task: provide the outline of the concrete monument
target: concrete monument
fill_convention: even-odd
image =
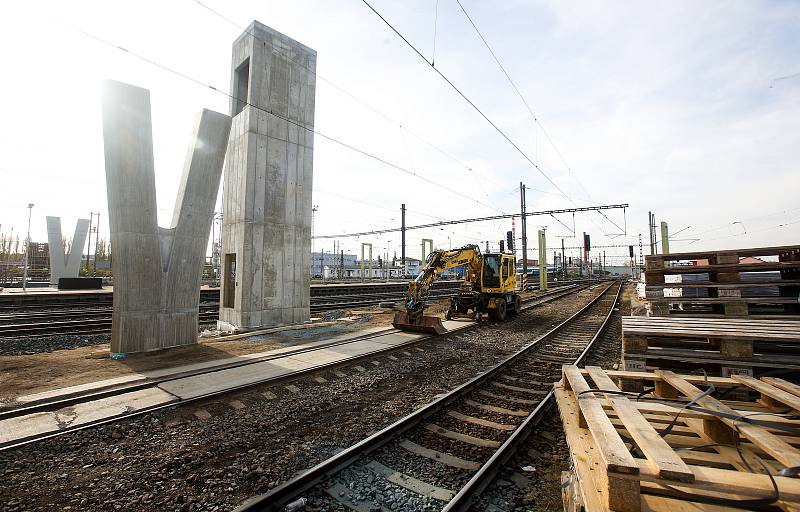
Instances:
[[[64,255],[63,239],[60,217],[46,216],[51,279],[49,283],[57,285],[60,278],[77,278],[79,274],[83,247],[86,242],[90,221],[86,219],[78,219],[70,248],[69,254]]]
[[[220,324],[224,328],[247,329],[272,325],[301,322],[309,319],[310,290],[311,212],[316,52],[260,23],[254,21],[233,44],[231,90],[234,97],[230,106],[233,121],[227,155],[223,191],[223,267],[221,289]]]
[[[171,226],[167,228],[158,227],[149,90],[109,80],[103,86],[103,128],[108,205],[113,256],[114,293],[111,349],[112,353],[145,351],[197,343],[199,291],[204,261],[231,123],[229,116],[204,109],[197,117],[180,184]]]

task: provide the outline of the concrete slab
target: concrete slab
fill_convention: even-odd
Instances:
[[[54,400],[76,395],[110,388],[115,386],[154,379],[158,379],[180,374],[206,370],[254,360],[274,357],[282,354],[295,352],[299,350],[309,350],[332,343],[351,340],[366,336],[373,336],[377,333],[387,328],[383,327],[374,327],[321,340],[293,345],[271,350],[227,358],[208,361],[148,371],[67,387],[54,389],[18,397],[15,402],[22,404],[46,400]]]
[[[176,402],[180,399],[189,399],[216,392],[220,392],[270,379],[289,375],[302,370],[313,370],[331,363],[341,362],[370,353],[387,350],[394,344],[404,343],[419,337],[419,334],[397,333],[387,333],[377,338],[358,339],[342,345],[296,354],[282,355],[284,349],[262,353],[275,358],[236,367],[220,369],[206,373],[174,379],[143,389],[82,403],[53,412],[32,414],[0,421],[0,443],[6,443],[114,417],[155,406]],[[154,375],[165,376],[179,374],[188,370],[200,370],[210,365],[217,365],[232,359],[227,359],[126,376],[22,397],[30,402],[34,397],[43,398],[57,397],[60,393],[93,390],[99,385],[117,385],[148,378]],[[306,345],[312,347],[325,342],[314,342]],[[364,371],[364,367],[356,366],[356,370]],[[270,393],[264,396],[275,398],[274,394]],[[238,361],[246,358],[231,358]]]
[[[14,418],[0,422],[0,444],[5,444],[49,432],[53,432],[59,430],[59,423],[55,414],[51,413],[37,413],[23,417]]]
[[[66,428],[78,426],[98,420],[110,418],[134,411],[175,401],[176,397],[156,388],[150,388],[84,403],[71,407],[67,407],[57,411],[32,414],[0,421],[0,445],[16,441],[20,441],[33,436],[56,432]]]
[[[62,428],[86,424],[95,421],[122,415],[131,412],[176,401],[177,397],[157,388],[149,388],[80,404],[64,409],[72,419],[62,423]]]

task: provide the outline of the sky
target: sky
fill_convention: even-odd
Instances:
[[[400,226],[400,203],[408,205],[407,225],[520,212],[519,183],[525,183],[528,212],[596,205],[629,204],[625,210],[528,217],[529,249],[536,248],[536,230],[546,227],[548,249],[581,246],[581,232],[591,233],[594,258],[605,250],[609,264],[627,262],[627,244],[638,245],[640,232],[648,253],[648,210],[670,225],[672,252],[800,244],[800,3],[791,1],[611,2],[460,0],[530,107],[531,114],[504,75],[455,0],[369,0],[371,4],[482,111],[521,151],[517,150],[360,0],[228,1],[213,0],[125,1],[12,3],[0,18],[0,233],[24,234],[32,202],[31,239],[46,242],[45,215],[61,216],[64,235],[71,236],[76,220],[100,212],[100,237],[108,238],[100,95],[100,82],[108,78],[150,89],[151,96],[159,223],[169,225],[195,115],[204,108],[228,113],[228,97],[117,49],[116,45],[226,92],[230,77],[231,43],[255,19],[318,51],[315,130],[403,168],[407,173],[317,136],[314,157],[314,235],[322,236]],[[420,239],[429,238],[441,249],[473,242],[496,249],[513,223],[507,219],[407,232],[407,255],[420,258]],[[358,254],[362,243],[372,243],[374,255],[400,253],[400,233],[339,238],[341,250]],[[334,239],[316,239],[315,249],[333,250]]]

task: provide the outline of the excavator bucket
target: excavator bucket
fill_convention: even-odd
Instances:
[[[395,316],[393,323],[394,327],[404,331],[408,331],[432,334],[445,334],[448,330],[444,327],[440,318],[431,316],[421,316],[418,323],[412,322],[407,312],[403,311],[398,311]]]

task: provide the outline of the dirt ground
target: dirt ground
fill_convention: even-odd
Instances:
[[[233,340],[199,339],[198,345],[177,347],[156,352],[131,354],[124,360],[111,360],[108,343],[73,349],[27,355],[0,356],[0,402],[10,400],[17,396],[117,377],[139,372],[226,358],[271,350],[305,342],[321,340],[334,336],[370,328],[391,325],[394,311],[377,308],[357,310],[352,322],[343,322],[339,325],[288,331]],[[445,306],[431,306],[433,312]]]

